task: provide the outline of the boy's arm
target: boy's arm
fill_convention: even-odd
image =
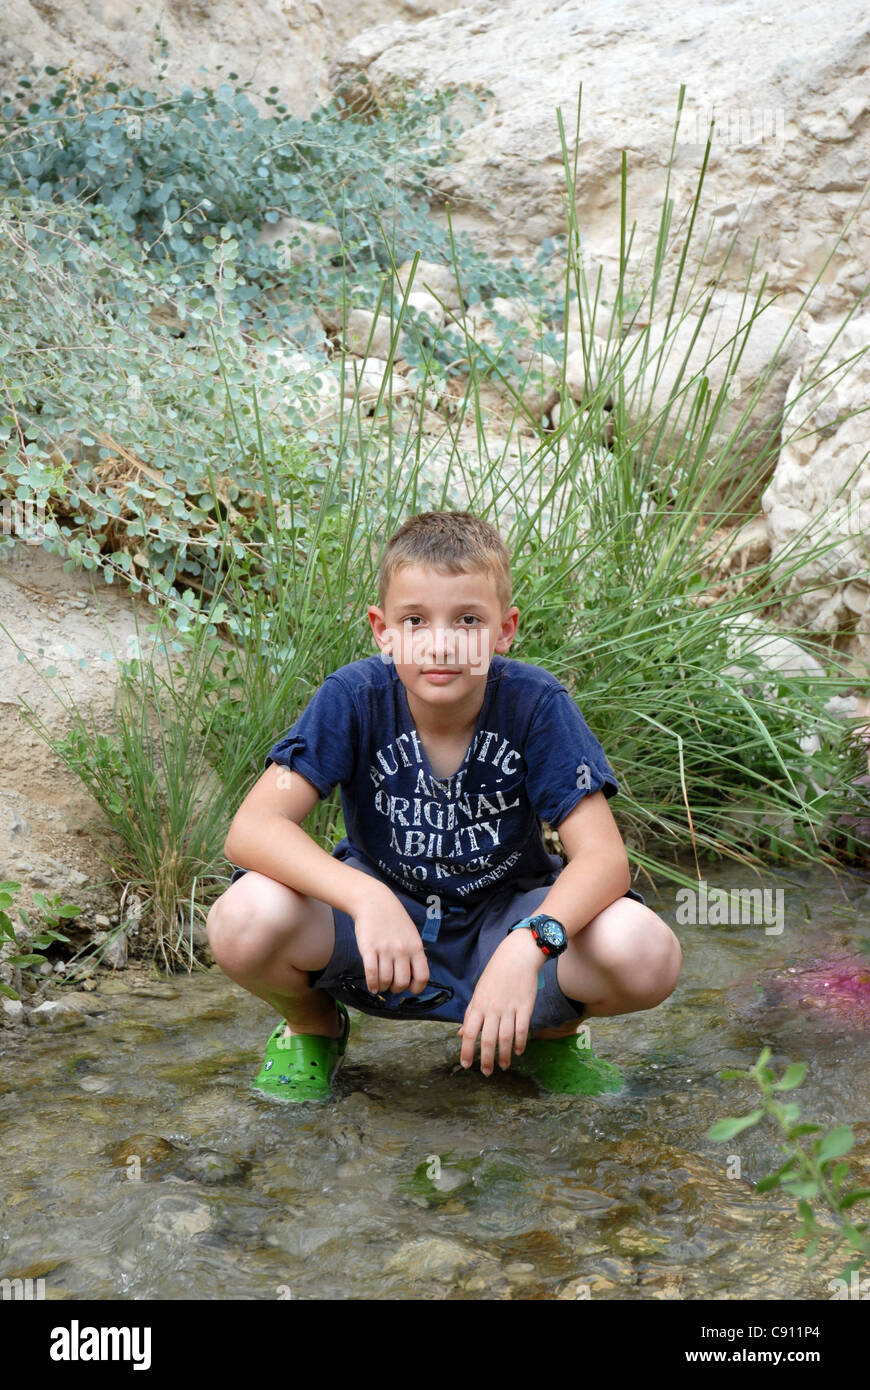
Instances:
[[[319,791],[301,774],[272,762],[254,785],[237,811],[225,840],[224,853],[229,860],[241,867],[258,871],[304,894],[313,896],[356,917],[361,903],[391,890],[371,876],[342,863],[317,845],[300,824],[319,800]]]
[[[584,796],[556,828],[569,860],[536,912],[549,914],[562,923],[569,938],[575,935],[602,910],[623,895],[632,884],[627,852],[604,792],[600,790]]]
[[[631,886],[627,853],[603,791],[587,793],[557,827],[569,860],[533,915],[549,914],[562,923],[569,938],[574,936],[601,911],[615,901]],[[481,1037],[481,1071],[491,1074],[497,1045],[502,1068],[508,1066],[513,1037],[522,1052],[535,1002],[535,979],[547,959],[528,930],[518,930],[504,936],[481,975],[459,1031],[463,1039],[460,1061],[465,1068],[472,1064],[478,1032]]]

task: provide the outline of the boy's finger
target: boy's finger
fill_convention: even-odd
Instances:
[[[410,962],[412,979],[410,985],[411,992],[416,994],[421,993],[428,983],[429,979],[429,964],[425,952],[422,947],[412,955]]]
[[[398,993],[408,988],[411,978],[411,967],[407,957],[398,956],[394,959],[393,968],[393,974],[391,987],[392,991]]]
[[[366,951],[362,956],[365,974],[366,986],[370,993],[375,993],[378,991],[378,958],[377,953]]]
[[[518,1011],[515,1020],[515,1033],[514,1054],[521,1055],[524,1050],[528,1039],[529,1027],[531,1018],[531,1014],[526,1011]]]
[[[377,973],[378,979],[377,991],[382,993],[388,991],[391,987],[393,979],[393,973],[394,965],[392,955],[388,952],[380,952],[378,955],[378,969]]]
[[[477,1037],[484,1017],[480,1011],[469,1006],[463,1022],[461,1031],[463,1038],[463,1042],[460,1055],[461,1066],[468,1068],[473,1062]]]
[[[499,1064],[502,1069],[509,1068],[511,1060],[511,1050],[514,1037],[515,1025],[515,1017],[513,1013],[502,1016],[498,1034],[499,1054]]]
[[[482,1073],[489,1076],[493,1070],[496,1045],[498,1038],[500,1019],[498,1014],[486,1016],[481,1033],[480,1064]]]

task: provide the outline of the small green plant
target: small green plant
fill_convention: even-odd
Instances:
[[[731,1069],[720,1072],[722,1079],[738,1078],[755,1082],[761,1093],[761,1104],[747,1115],[719,1120],[708,1131],[707,1137],[714,1142],[724,1142],[758,1123],[766,1115],[779,1125],[788,1142],[779,1146],[788,1156],[783,1164],[756,1184],[757,1192],[766,1192],[778,1186],[796,1200],[800,1223],[799,1233],[809,1239],[805,1254],[812,1258],[827,1230],[818,1223],[812,1202],[820,1200],[837,1220],[840,1230],[832,1248],[837,1249],[845,1240],[857,1253],[841,1271],[840,1278],[847,1278],[854,1271],[859,1273],[870,1252],[870,1222],[853,1223],[846,1214],[858,1203],[870,1199],[870,1188],[843,1189],[849,1175],[849,1163],[842,1161],[855,1145],[854,1133],[848,1125],[840,1125],[823,1134],[821,1125],[800,1121],[801,1107],[795,1102],[779,1102],[772,1093],[793,1090],[805,1079],[808,1063],[792,1063],[778,1080],[769,1064],[771,1048],[764,1048],[755,1064],[746,1071]],[[810,1134],[820,1134],[807,1149],[799,1140]]]
[[[36,950],[23,951],[7,956],[3,963],[19,971],[31,970],[45,963],[46,957],[40,953],[59,941],[68,943],[69,938],[57,930],[59,924],[76,916],[82,911],[82,907],[69,903],[63,904],[61,894],[47,895],[41,892],[34,892],[34,898],[43,919],[42,927],[35,927],[25,909],[19,905],[16,910],[28,935],[28,945]],[[19,942],[17,932],[7,910],[13,905],[14,895],[21,889],[21,884],[14,881],[0,882],[0,935],[17,946]],[[0,981],[0,993],[14,1000],[20,1000],[20,994],[12,986]]]

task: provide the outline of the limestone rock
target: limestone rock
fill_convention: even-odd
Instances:
[[[446,314],[445,310],[435,297],[427,291],[414,289],[410,292],[407,298],[407,304],[410,309],[415,310],[418,314],[422,314],[431,320],[434,326],[439,328],[443,326],[446,320]]]
[[[130,0],[5,0],[0,38],[0,85],[8,89],[12,74],[74,60],[79,72],[95,71],[150,87],[155,76],[149,57],[154,45],[154,22],[159,8],[161,31],[168,43],[164,81],[167,90],[180,91],[184,85],[217,85],[229,69],[238,73],[241,81],[253,80],[249,94],[254,100],[272,85],[278,87],[278,99],[300,116],[330,96],[326,76],[329,63],[343,43],[386,18],[413,21],[453,8],[455,0],[294,0],[190,0],[157,7]],[[211,80],[198,71],[202,65],[211,70]]]
[[[457,287],[455,269],[451,266],[420,260],[412,277],[413,261],[408,261],[399,266],[396,275],[396,292],[404,294],[409,282],[412,287],[412,292],[421,290],[427,292],[448,309],[456,309],[460,307],[460,299]]]
[[[19,1000],[13,1000],[3,995],[0,999],[0,1016],[3,1022],[12,1025],[27,1022],[23,1003]]]
[[[385,359],[389,357],[393,339],[396,334],[396,325],[389,315],[382,313],[377,316],[369,310],[359,308],[351,311],[348,315],[345,333],[345,344],[347,351],[359,357],[365,358],[370,354],[373,359]],[[399,333],[394,356],[402,356],[403,335]]]
[[[113,934],[103,930],[93,934],[92,940],[94,944],[99,945],[106,943],[101,954],[101,959],[103,964],[113,969],[121,969],[127,962],[127,937],[125,931],[117,931]]]
[[[523,405],[534,420],[539,421],[557,404],[560,395],[561,367],[551,358],[545,354],[530,360],[522,379],[516,379],[516,387],[520,389]]]
[[[344,396],[350,399],[358,399],[361,405],[375,406],[389,368],[387,361],[370,356],[362,362],[355,358],[349,356],[345,359]],[[388,405],[391,399],[395,399],[412,393],[413,388],[407,380],[397,373],[392,373],[384,388],[383,403]]]
[[[766,517],[762,515],[751,519],[738,528],[715,537],[707,552],[707,561],[715,566],[717,573],[723,574],[735,571],[742,573],[749,567],[762,563],[770,554],[770,534]]]
[[[781,556],[784,566],[799,533],[806,530],[798,545],[806,552],[829,532],[837,544],[815,559],[809,558],[784,580],[783,592],[786,596],[821,580],[822,585],[791,599],[784,609],[786,621],[820,633],[836,633],[840,628],[853,629],[849,650],[865,665],[870,659],[870,586],[867,576],[870,559],[870,458],[867,451],[866,412],[870,404],[870,313],[852,319],[830,347],[839,324],[806,321],[808,352],[788,387],[787,400],[800,398],[791,428],[785,430],[774,474],[761,499],[770,532],[773,558]]]
[[[403,89],[456,89],[465,83],[483,96],[482,114],[467,103],[458,159],[434,177],[439,192],[451,205],[452,222],[496,255],[522,253],[567,230],[564,208],[565,174],[556,107],[562,110],[569,161],[577,154],[576,199],[586,257],[605,266],[603,297],[612,303],[619,244],[620,152],[627,151],[631,222],[637,220],[633,253],[652,266],[681,79],[689,83],[678,133],[670,190],[674,227],[690,214],[712,114],[716,122],[694,241],[697,264],[708,236],[704,267],[719,267],[728,252],[724,283],[741,289],[753,260],[768,274],[768,292],[807,289],[857,204],[870,170],[866,125],[870,96],[866,75],[866,7],[858,0],[840,0],[833,24],[830,8],[815,0],[796,10],[784,0],[770,0],[726,20],[719,0],[702,0],[689,11],[675,0],[640,0],[622,8],[549,0],[474,0],[414,25],[393,22],[362,34],[340,50],[329,70],[333,85],[363,71],[377,97]],[[865,205],[847,229],[820,286],[831,313],[853,304],[866,285],[870,208]],[[574,138],[579,84],[583,85],[578,145]],[[673,280],[676,257],[664,277]]]
[[[645,331],[645,345],[639,335],[630,335],[622,347],[626,384],[633,421],[656,421],[653,432],[658,433],[660,414],[669,409],[659,448],[665,452],[686,431],[702,377],[706,377],[713,399],[727,384],[728,402],[719,415],[711,437],[711,452],[724,443],[739,427],[739,435],[733,446],[741,457],[754,458],[765,444],[779,439],[780,415],[789,385],[806,349],[805,336],[792,324],[793,314],[775,304],[766,304],[755,317],[741,294],[720,289],[712,295],[709,308],[703,313],[688,315],[677,325],[658,318]],[[729,374],[729,359],[737,361],[737,369]]]
[[[313,418],[322,418],[336,407],[341,393],[337,374],[334,369],[312,355],[292,350],[283,343],[270,343],[267,351],[259,350],[254,353],[255,362],[266,369],[266,374],[272,378],[272,389],[280,392],[284,408],[290,405]],[[264,393],[264,399],[268,401],[268,395]]]
[[[792,639],[770,629],[759,619],[750,614],[737,614],[733,620],[735,630],[732,634],[731,644],[733,653],[738,656],[738,661],[724,669],[723,674],[731,678],[737,678],[746,673],[747,668],[739,665],[739,653],[746,652],[756,654],[767,670],[785,675],[806,675],[820,678],[824,676],[824,669],[817,659]]]
[[[601,367],[607,348],[607,343],[599,339],[589,339],[585,347],[580,343],[575,343],[582,335],[569,334],[567,340],[568,353],[565,364],[565,378],[572,400],[581,404],[595,389],[599,380]]]

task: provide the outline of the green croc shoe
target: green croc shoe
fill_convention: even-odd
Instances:
[[[554,1039],[528,1039],[523,1053],[513,1057],[512,1066],[520,1073],[531,1077],[544,1089],[555,1093],[593,1095],[622,1091],[626,1081],[617,1066],[596,1056],[590,1046],[583,1046],[583,1035],[576,1034]]]
[[[284,1035],[285,1021],[281,1021],[268,1039],[263,1067],[250,1088],[269,1098],[285,1102],[323,1101],[331,1095],[331,1082],[343,1061],[347,1046],[350,1022],[347,1010],[341,1002],[335,1001],[342,1024],[341,1034],[336,1038],[315,1035],[297,1034],[288,1037]]]

